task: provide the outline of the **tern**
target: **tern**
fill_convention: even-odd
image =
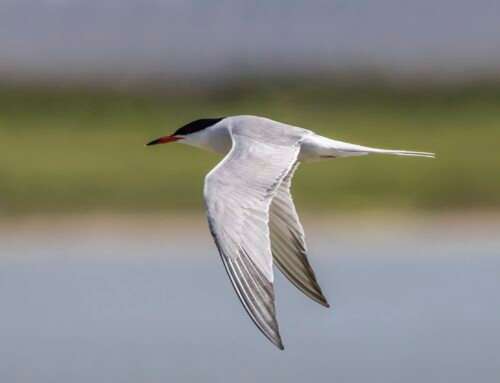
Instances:
[[[284,350],[276,316],[273,282],[273,263],[305,295],[325,307],[329,306],[308,260],[304,232],[291,196],[291,183],[294,173],[301,162],[373,154],[383,154],[418,157],[434,157],[434,153],[372,148],[326,138],[309,130],[257,116],[234,116],[230,117],[198,119],[183,126],[171,134],[151,141],[146,145],[152,145],[177,142],[209,150],[226,156],[205,176],[204,189],[204,198],[209,228],[230,280],[243,306],[259,330],[279,349]]]

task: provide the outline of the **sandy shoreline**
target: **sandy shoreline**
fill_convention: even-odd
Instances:
[[[0,218],[0,236],[12,235],[35,234],[41,235],[56,232],[60,234],[82,232],[113,232],[126,234],[128,232],[138,235],[142,233],[166,233],[177,236],[188,236],[194,232],[198,234],[207,230],[204,212],[187,214],[182,215],[170,214],[98,214],[18,216]],[[445,232],[465,232],[497,236],[500,232],[500,212],[473,211],[436,213],[398,213],[382,211],[356,214],[301,214],[302,221],[308,232],[314,232],[319,235],[325,234],[333,229],[338,231],[367,233],[381,231],[432,231],[434,227]]]

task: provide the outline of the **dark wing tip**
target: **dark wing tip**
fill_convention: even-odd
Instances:
[[[308,297],[319,304],[327,308],[331,307],[327,299],[323,293],[321,288],[318,283],[314,272],[307,259],[305,253],[300,251],[300,250],[292,254],[298,255],[297,259],[299,259],[303,274],[294,273],[294,268],[290,267],[289,260],[287,263],[287,258],[282,255],[287,255],[277,251],[273,253],[275,264],[287,279],[303,293]]]
[[[327,308],[329,308],[331,307],[327,299],[324,295],[319,285],[319,284],[316,283],[315,296],[316,299],[313,298],[316,302],[323,306]]]
[[[285,348],[278,328],[274,334],[264,334],[278,349],[282,351]]]
[[[264,333],[264,334],[268,340],[280,350],[283,351],[285,348],[280,334],[279,331],[273,334]]]
[[[319,296],[315,294],[315,295],[310,294],[306,294],[308,297],[322,306],[326,308],[330,308],[331,306],[327,300],[323,295]]]
[[[323,299],[319,301],[318,302],[318,303],[326,308],[330,308],[331,306],[328,302],[324,296],[322,297]]]
[[[273,284],[266,278],[253,262],[244,248],[240,249],[239,257],[232,259],[226,256],[219,246],[217,236],[213,230],[209,219],[210,229],[216,241],[223,263],[238,297],[250,318],[265,337],[279,349],[284,351],[284,346],[281,337],[278,324],[275,313],[274,296]]]
[[[259,329],[268,340],[280,350],[284,350],[285,347],[284,347],[283,343],[279,330],[275,330],[277,331],[273,333],[270,333],[266,331],[258,326],[256,326],[260,328]]]

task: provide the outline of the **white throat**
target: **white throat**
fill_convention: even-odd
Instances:
[[[219,123],[215,125],[194,133],[185,136],[178,142],[203,149],[221,154],[226,154],[231,149],[232,143],[228,127],[223,124]]]

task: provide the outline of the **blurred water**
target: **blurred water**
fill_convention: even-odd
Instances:
[[[216,75],[218,79],[240,73],[275,73],[357,68],[413,76],[415,71],[459,79],[490,73],[497,76],[500,60],[499,42],[500,26],[498,19],[500,3],[493,0],[429,0],[411,1],[323,0],[311,2],[272,0],[263,3],[213,0],[201,2],[169,0],[0,0],[0,70],[12,74],[20,73],[49,74],[54,77],[104,75],[113,77],[118,75],[121,80],[133,80],[135,76],[186,75],[209,79]]]
[[[49,230],[42,233],[4,232],[0,235],[0,382],[159,382],[224,381],[253,382],[257,380],[279,382],[328,381],[347,382],[492,382],[500,379],[500,307],[498,299],[500,288],[500,242],[492,233],[479,230],[457,234],[436,227],[414,230],[403,227],[395,232],[384,230],[374,233],[345,232],[332,237],[325,235],[310,238],[312,262],[333,309],[326,309],[306,299],[279,275],[276,282],[278,314],[286,349],[280,353],[261,335],[246,316],[231,288],[208,234],[201,232],[192,237],[109,231],[86,232]]]

